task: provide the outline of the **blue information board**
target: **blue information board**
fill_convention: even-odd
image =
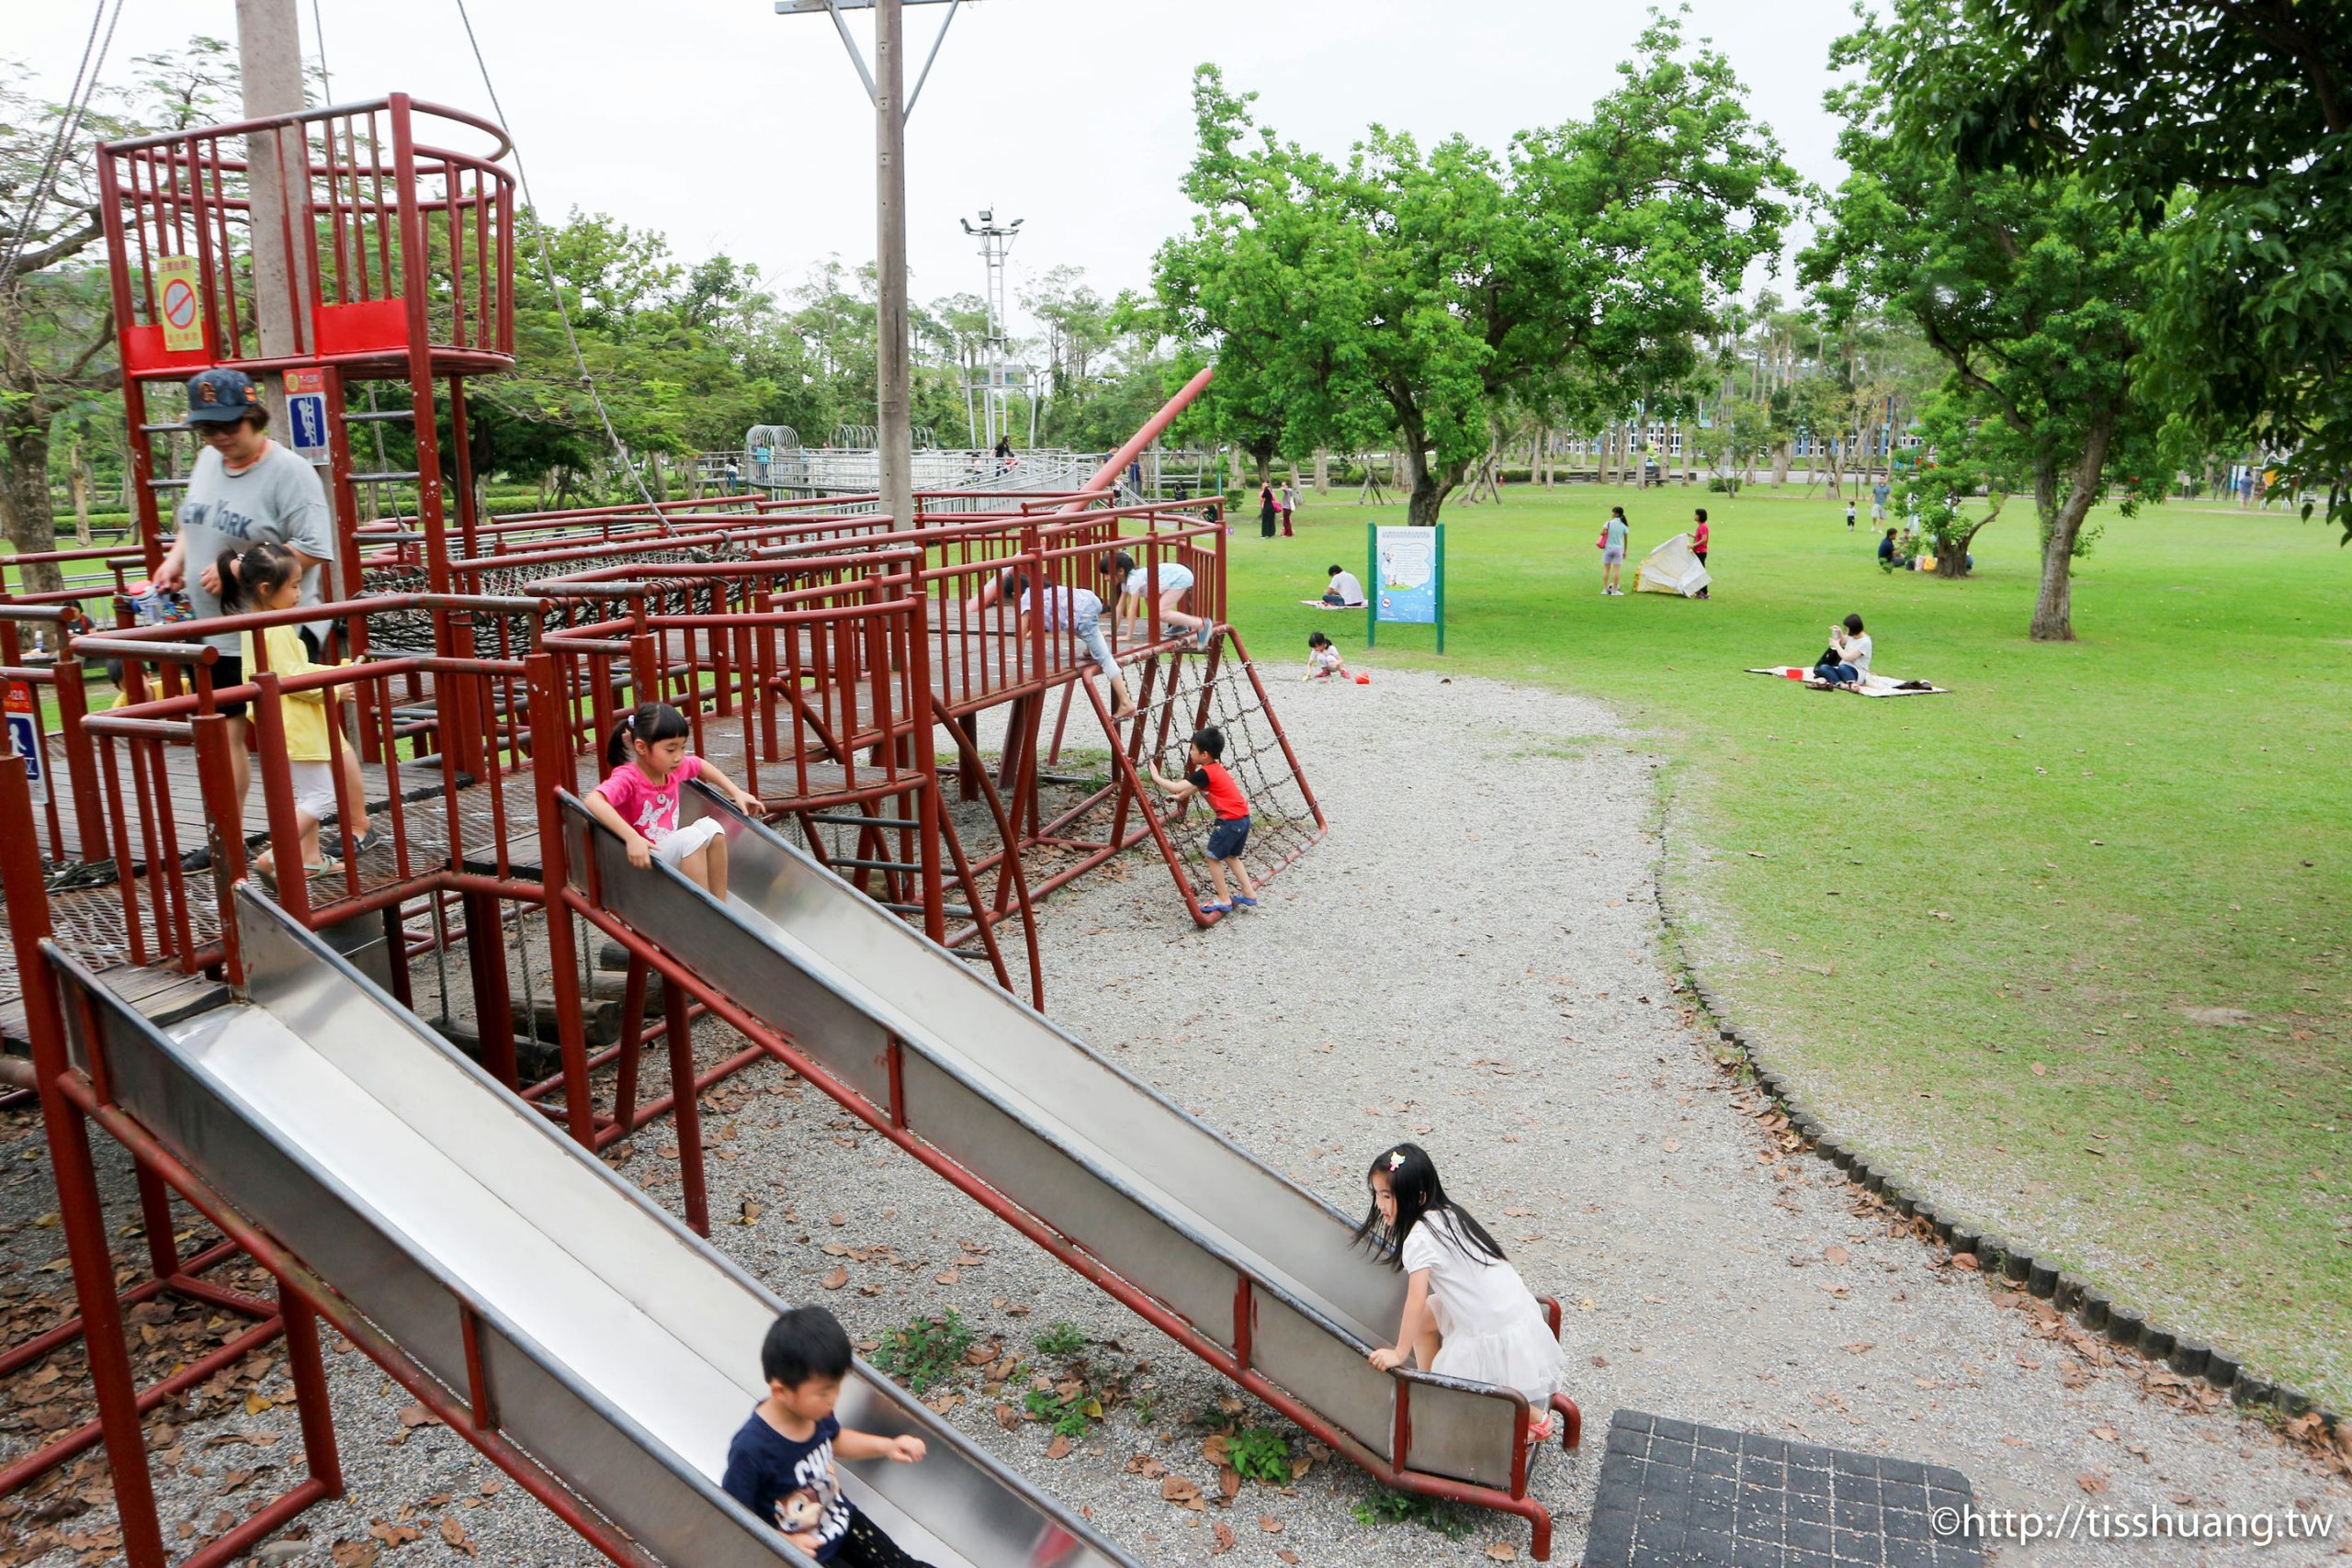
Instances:
[[[34,714],[11,711],[6,715],[11,750],[13,753],[24,760],[27,779],[34,804],[44,804],[47,799],[45,776],[36,719]]]
[[[1368,612],[1367,646],[1374,646],[1379,623],[1433,625],[1437,629],[1437,651],[1443,650],[1443,524],[1429,527],[1372,524],[1368,525]]]

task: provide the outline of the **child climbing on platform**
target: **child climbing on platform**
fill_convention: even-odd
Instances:
[[[1190,629],[1199,649],[1205,650],[1213,637],[1213,625],[1208,619],[1184,612],[1182,604],[1197,580],[1191,569],[1174,561],[1162,561],[1153,566],[1138,566],[1131,555],[1120,550],[1102,558],[1102,572],[1116,581],[1118,596],[1114,623],[1130,641],[1139,640],[1148,618],[1148,606],[1157,603],[1160,623]]]
[[[1225,747],[1225,736],[1216,727],[1200,729],[1191,739],[1185,777],[1177,780],[1163,776],[1155,762],[1150,771],[1154,784],[1176,800],[1187,800],[1196,794],[1205,796],[1216,820],[1205,848],[1208,871],[1216,891],[1216,901],[1203,906],[1204,912],[1221,915],[1239,907],[1255,908],[1259,901],[1243,857],[1251,824],[1250,805],[1221,761]],[[1228,891],[1228,871],[1239,891]]]
[[[824,1308],[809,1306],[788,1309],[769,1327],[761,1348],[762,1371],[769,1389],[730,1442],[721,1487],[755,1517],[774,1526],[816,1562],[851,1568],[924,1568],[843,1496],[834,1464],[836,1455],[846,1460],[884,1459],[901,1463],[920,1462],[927,1447],[919,1436],[884,1437],[842,1427],[834,1414],[842,1386],[852,1367],[852,1346],[840,1323]]]
[[[284,694],[282,722],[300,832],[299,859],[308,875],[340,874],[342,862],[321,856],[320,825],[337,807],[337,766],[357,818],[345,834],[345,843],[366,848],[365,785],[354,747],[330,748],[328,688],[313,688]],[[223,614],[291,609],[300,602],[304,561],[283,545],[262,541],[240,552],[223,549],[216,563]],[[288,680],[333,667],[317,662],[309,630],[297,623],[263,627],[262,643],[269,673]],[[239,637],[243,679],[259,669],[253,632]],[[259,876],[276,879],[275,845],[255,856],[253,865]]]
[[[1529,1440],[1541,1441],[1552,1432],[1549,1402],[1561,1379],[1562,1351],[1537,1303],[1500,1247],[1476,1219],[1447,1197],[1429,1155],[1415,1144],[1403,1142],[1376,1156],[1366,1176],[1373,1204],[1355,1238],[1410,1277],[1405,1308],[1394,1347],[1373,1350],[1368,1359],[1384,1371],[1411,1361],[1421,1370],[1519,1389],[1536,1413]]]
[[[609,740],[605,759],[611,773],[586,799],[590,814],[622,838],[632,865],[644,870],[659,858],[723,901],[728,890],[727,842],[720,823],[707,817],[679,828],[681,788],[685,780],[699,778],[710,783],[748,815],[758,816],[762,807],[707,761],[686,754],[690,729],[684,714],[671,705],[649,701],[621,720]]]
[[[1039,613],[1046,630],[1065,630],[1084,648],[1103,673],[1114,693],[1114,717],[1124,721],[1138,710],[1125,682],[1102,624],[1104,609],[1102,600],[1089,590],[1052,584],[1045,592]],[[1004,572],[996,581],[996,594],[1014,604],[1016,613],[1016,635],[1024,635],[1033,607],[1028,575],[1016,570]],[[981,603],[986,604],[990,596],[984,591]]]
[[[1326,634],[1318,631],[1310,634],[1308,640],[1308,670],[1303,680],[1339,678],[1344,680],[1351,679],[1361,683],[1369,683],[1366,677],[1352,674],[1346,667],[1338,649]]]

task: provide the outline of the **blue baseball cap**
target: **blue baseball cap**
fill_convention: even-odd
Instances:
[[[255,382],[243,371],[226,367],[213,367],[199,373],[187,381],[187,425],[238,423],[249,412],[266,409]]]

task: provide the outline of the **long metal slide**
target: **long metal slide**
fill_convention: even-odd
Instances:
[[[1532,1410],[1520,1392],[1415,1371],[1377,1371],[1365,1357],[1392,1337],[1404,1301],[1404,1278],[1352,1244],[1352,1222],[1108,1061],[698,783],[684,790],[683,819],[718,818],[728,838],[730,893],[724,904],[669,867],[631,868],[620,841],[568,793],[560,795],[573,897],[593,920],[926,1164],[1261,1398],[1390,1483],[1520,1514],[1532,1521],[1535,1556],[1549,1551],[1549,1516],[1527,1495]],[[1555,1395],[1567,1447],[1579,1438],[1575,1404]]]
[[[376,1331],[453,1393],[468,1421],[449,1423],[490,1451],[525,1454],[658,1562],[706,1568],[809,1561],[718,1488],[729,1438],[764,1390],[758,1365],[760,1340],[784,1303],[461,1056],[274,905],[240,885],[236,910],[246,975],[246,998],[162,1028],[141,1018],[66,953],[47,950],[68,991],[75,1056],[110,1097],[100,1119],[153,1138],[242,1220],[330,1286]],[[844,1490],[904,1547],[942,1568],[1111,1568],[1132,1560],[943,1426],[894,1384],[861,1365],[842,1390],[840,1418],[859,1430],[922,1435],[930,1451],[921,1464],[842,1464]]]

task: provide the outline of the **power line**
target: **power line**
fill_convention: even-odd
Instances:
[[[455,1],[493,111],[502,126],[506,127],[526,202],[532,215],[532,226],[544,280],[553,299],[582,385],[588,394],[623,469],[629,474],[642,500],[664,533],[673,532],[669,521],[654,501],[619,437],[585,361],[555,275],[546,235],[546,220],[535,203],[519,145],[499,101],[487,64],[471,24],[466,0]]]

